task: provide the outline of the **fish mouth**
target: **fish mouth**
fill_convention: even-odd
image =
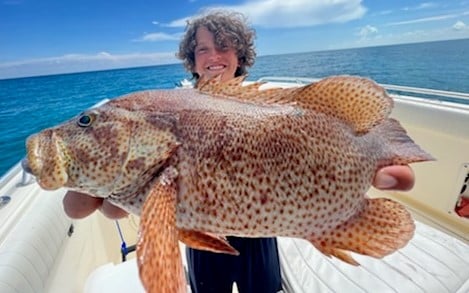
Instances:
[[[45,130],[43,132],[33,135],[28,138],[26,143],[27,155],[25,159],[23,159],[21,163],[24,171],[35,176],[39,185],[44,189],[49,190],[54,190],[64,186],[67,183],[68,177],[66,170],[66,163],[62,154],[60,145],[60,141],[55,133],[51,130]]]

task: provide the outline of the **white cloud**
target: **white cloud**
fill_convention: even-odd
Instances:
[[[407,7],[402,8],[402,10],[406,11],[417,10],[428,9],[438,7],[438,4],[433,2],[426,2],[418,5],[417,6]]]
[[[398,44],[409,43],[425,42],[432,41],[439,41],[455,39],[460,39],[469,38],[469,30],[467,25],[465,29],[457,31],[452,27],[445,27],[434,29],[420,29],[405,31],[395,31],[383,34],[382,32],[375,37],[371,38],[362,38],[355,41],[355,46],[374,46]]]
[[[383,10],[385,11],[381,11],[377,14],[380,15],[388,15],[394,12],[391,10]]]
[[[162,24],[162,26],[171,27],[185,27],[188,21],[192,17],[183,17],[185,18],[178,19],[166,24]]]
[[[253,25],[269,27],[300,27],[311,26],[329,23],[341,23],[360,18],[366,13],[367,9],[362,5],[361,0],[337,0],[333,1],[325,0],[291,0],[287,1],[283,0],[251,0],[239,5],[210,7],[206,9],[224,9],[235,10],[245,14]],[[182,18],[167,24],[167,26],[176,27],[185,26],[188,18]]]
[[[0,79],[5,78],[11,78],[27,76],[43,75],[64,73],[77,72],[122,68],[176,63],[180,61],[175,56],[175,52],[155,53],[139,53],[115,55],[105,52],[101,52],[96,54],[69,54],[61,56],[0,63]]]
[[[167,41],[179,41],[181,36],[181,34],[180,33],[176,34],[169,34],[161,32],[156,32],[154,33],[149,33],[145,34],[140,38],[133,41],[137,41],[148,42]]]
[[[468,27],[465,23],[461,21],[457,21],[452,27],[454,30],[459,31],[463,30],[468,28]]]
[[[358,34],[361,38],[366,39],[372,36],[373,36],[377,35],[378,31],[378,29],[377,28],[370,25],[368,25],[366,26],[361,28]]]
[[[422,3],[416,7],[418,8],[416,9],[425,9],[434,8],[438,6],[438,4],[431,2],[425,2],[427,3]]]
[[[441,15],[423,18],[398,22],[388,23],[387,25],[389,26],[402,25],[418,23],[428,22],[444,20],[454,18],[456,18],[460,16],[460,14],[447,14],[445,15]]]
[[[101,52],[97,54],[98,57],[111,58],[112,58],[112,55],[110,53],[106,52]]]

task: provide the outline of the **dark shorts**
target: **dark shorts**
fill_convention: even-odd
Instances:
[[[215,292],[219,293],[232,292],[233,282],[236,282],[239,293],[273,293],[282,290],[278,251],[276,238],[247,238],[227,237],[230,244],[239,251],[240,255],[236,256],[224,254],[214,253],[187,248],[186,252],[189,271],[189,277],[191,289],[193,293],[200,293]]]

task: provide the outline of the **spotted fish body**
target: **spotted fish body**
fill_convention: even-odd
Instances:
[[[351,251],[380,258],[404,246],[413,235],[414,227],[412,218],[402,205],[387,199],[369,199],[365,195],[377,170],[382,167],[431,160],[430,156],[413,143],[396,120],[388,118],[393,101],[380,86],[367,79],[338,75],[301,88],[259,90],[260,83],[242,87],[240,78],[224,83],[213,80],[199,84],[198,89],[184,89],[139,92],[113,100],[98,108],[87,111],[66,123],[33,136],[27,141],[29,167],[43,188],[54,189],[62,186],[106,198],[129,211],[141,215],[140,237],[137,250],[140,276],[148,292],[185,292],[177,240],[192,247],[218,252],[238,254],[223,237],[229,235],[252,237],[287,236],[307,239],[324,254],[337,257],[352,264],[357,264],[346,251]]]

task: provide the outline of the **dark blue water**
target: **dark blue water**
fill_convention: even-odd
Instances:
[[[174,88],[177,82],[189,76],[180,64],[95,72],[0,80],[0,175],[4,173],[22,158],[25,152],[24,143],[27,136],[40,130],[68,119],[105,98],[111,98],[137,90],[164,88]],[[452,91],[469,92],[469,39],[461,40],[343,50],[280,55],[262,56],[258,58],[255,65],[250,71],[249,79],[254,80],[264,76],[321,77],[340,74],[359,75],[369,77],[380,83],[429,88]]]

